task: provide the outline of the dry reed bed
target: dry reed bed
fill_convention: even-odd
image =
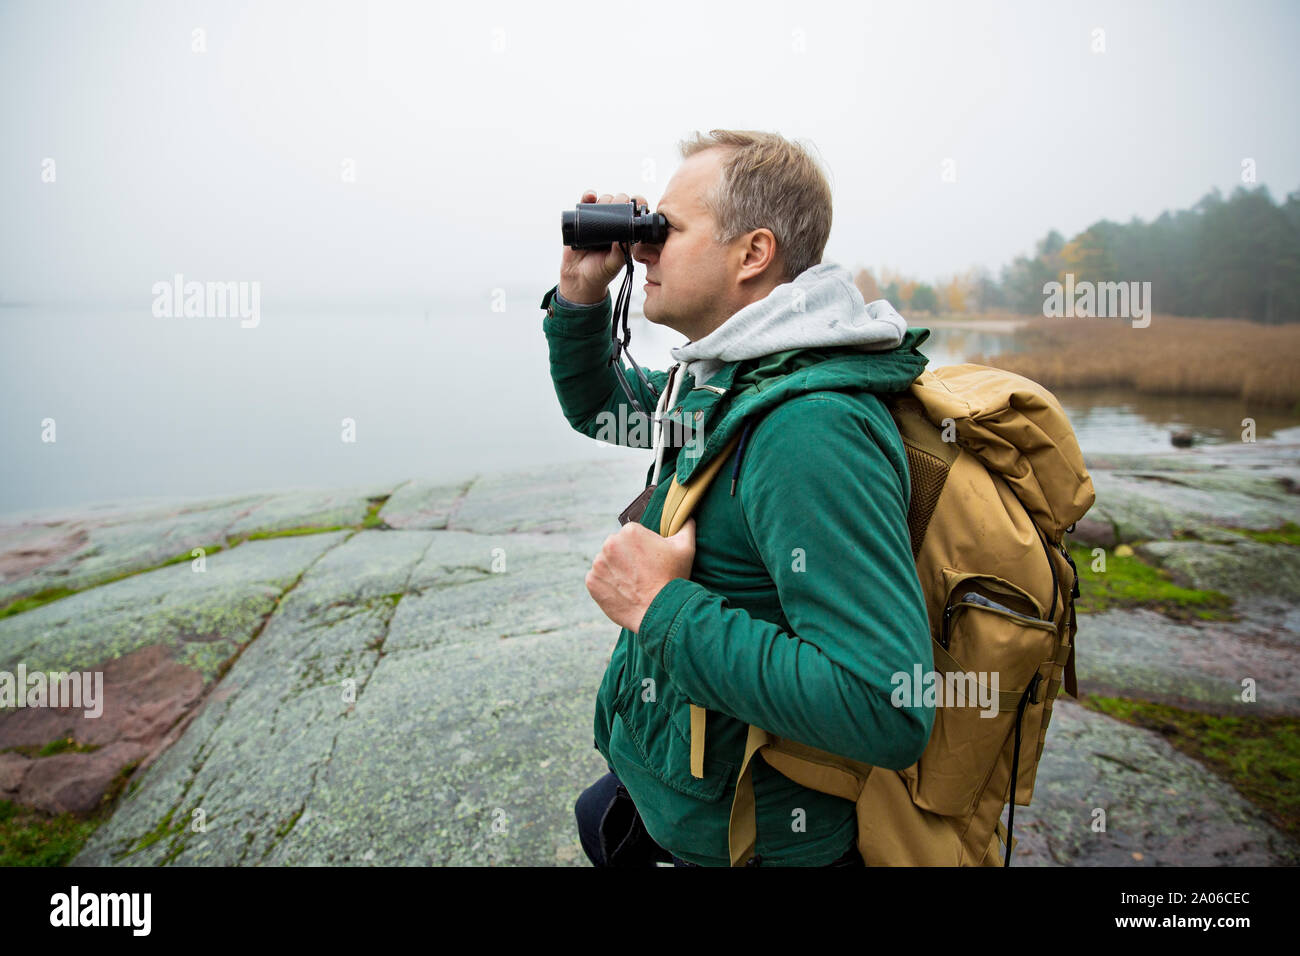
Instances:
[[[1155,315],[1147,328],[1134,328],[1128,320],[1084,318],[1062,319],[1033,318],[1015,334],[1027,351],[971,358],[972,362],[1007,369],[1039,382],[1050,389],[1125,386],[1149,393],[1238,396],[1250,402],[1291,408],[1300,415],[1300,323],[1272,326],[1234,319],[1202,319]]]

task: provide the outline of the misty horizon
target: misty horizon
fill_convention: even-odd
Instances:
[[[591,3],[558,14],[506,2],[468,10],[390,3],[264,4],[252,12],[214,3],[54,3],[9,3],[0,9],[0,110],[7,138],[0,160],[0,304],[141,307],[154,284],[180,274],[200,282],[260,282],[265,306],[472,306],[504,288],[509,312],[531,311],[559,275],[559,216],[584,190],[642,192],[654,206],[679,161],[676,144],[694,131],[722,127],[773,130],[812,146],[832,185],[836,220],[823,258],[850,268],[891,269],[928,282],[981,267],[995,274],[1052,229],[1069,237],[1101,219],[1124,223],[1190,207],[1210,191],[1265,186],[1276,202],[1300,185],[1300,129],[1292,120],[1300,70],[1293,55],[1300,11],[1285,3],[1213,6],[1093,4],[1086,10],[934,3],[925,9],[760,2],[744,18],[694,5],[659,4],[652,15]],[[656,65],[629,81],[587,82],[575,98],[572,71],[553,52],[594,21],[604,36],[626,35],[632,62]],[[756,84],[754,95],[735,96],[736,82]]]

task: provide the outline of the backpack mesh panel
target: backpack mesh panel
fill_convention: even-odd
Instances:
[[[940,458],[905,443],[905,448],[911,480],[911,498],[907,519],[911,543],[913,559],[918,555],[948,474],[949,466]]]

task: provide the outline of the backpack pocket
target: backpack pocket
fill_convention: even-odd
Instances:
[[[905,775],[915,804],[942,816],[969,816],[996,771],[1005,762],[1005,770],[997,776],[1009,784],[1017,713],[1029,690],[1021,715],[1020,774],[1029,768],[1037,754],[1039,729],[1046,700],[1046,679],[1055,663],[1058,631],[1035,599],[1023,589],[997,576],[943,569],[946,597],[939,634],[932,643],[937,704],[932,735],[913,773]]]

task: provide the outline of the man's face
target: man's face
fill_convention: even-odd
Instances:
[[[726,150],[712,147],[687,158],[671,178],[656,210],[668,219],[668,236],[662,244],[637,243],[633,248],[634,258],[646,266],[647,287],[643,310],[646,320],[672,328],[694,341],[716,328],[736,310],[732,306],[736,283],[732,272],[731,247],[718,244],[714,239],[716,224],[703,199],[718,182]]]

